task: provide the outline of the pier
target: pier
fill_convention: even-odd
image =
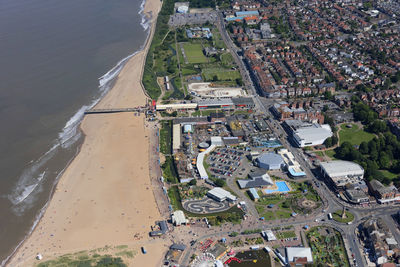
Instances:
[[[131,112],[136,112],[140,113],[144,112],[148,110],[148,107],[144,106],[142,107],[127,108],[111,109],[90,109],[85,111],[85,114],[97,114],[112,113]]]

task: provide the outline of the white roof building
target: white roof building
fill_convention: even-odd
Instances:
[[[322,125],[317,124],[313,124],[313,127],[309,127],[299,128],[293,135],[293,139],[294,141],[299,147],[314,146],[323,144],[325,140],[333,135],[332,131],[329,125],[326,124]]]
[[[266,231],[262,231],[262,233],[263,237],[267,239],[267,241],[276,241],[277,239],[273,232],[270,230],[264,230]]]
[[[237,198],[229,192],[220,187],[216,187],[207,192],[207,196],[208,196],[220,202],[227,200],[232,202],[236,201]]]
[[[187,219],[186,219],[183,211],[181,210],[176,210],[172,215],[172,223],[177,226],[179,226],[187,223]]]
[[[337,188],[343,187],[347,184],[354,184],[359,182],[363,180],[364,173],[364,169],[358,164],[350,161],[336,160],[335,161],[323,162],[320,163],[321,171],[325,177],[329,177]]]
[[[311,248],[307,247],[285,247],[287,260],[288,263],[295,262],[299,259],[307,258],[307,263],[312,263],[313,261],[312,253]]]

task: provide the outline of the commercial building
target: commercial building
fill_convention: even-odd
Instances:
[[[235,107],[233,102],[232,99],[227,98],[225,99],[215,99],[199,100],[198,103],[198,108],[201,109],[222,109],[233,110]]]
[[[256,189],[254,188],[250,188],[249,191],[250,196],[254,201],[258,201],[259,197],[260,198]]]
[[[291,266],[304,266],[308,264],[312,264],[313,260],[311,248],[307,247],[286,247],[285,250],[287,263]]]
[[[178,103],[176,104],[170,104],[156,105],[156,110],[159,111],[171,111],[180,110],[184,111],[189,110],[194,110],[197,108],[198,104],[196,103]]]
[[[152,236],[160,236],[164,234],[168,231],[168,226],[166,221],[158,221],[157,224],[159,228],[159,230],[155,230],[150,232],[149,235]]]
[[[173,152],[175,153],[180,149],[181,143],[181,128],[180,124],[174,124],[172,129],[172,133],[173,137],[172,144]]]
[[[371,180],[369,183],[369,188],[371,192],[375,197],[380,204],[384,203],[395,202],[400,201],[400,193],[397,188],[393,185],[389,186],[385,186],[380,182],[376,180]]]
[[[270,176],[265,171],[261,170],[256,172],[249,174],[249,179],[242,179],[237,181],[238,184],[241,189],[258,187],[260,188],[270,186],[274,184]]]
[[[174,6],[176,13],[188,13],[189,9],[189,2],[176,2]]]
[[[216,187],[207,192],[207,196],[208,196],[213,199],[218,201],[221,202],[226,200],[230,202],[235,202],[237,198],[229,192],[220,187]]]
[[[278,152],[282,157],[285,163],[285,164],[290,176],[294,178],[300,178],[306,176],[306,174],[299,163],[296,161],[294,155],[286,149],[280,149]]]
[[[259,167],[268,170],[278,170],[284,167],[285,162],[284,161],[281,155],[274,153],[265,153],[256,159],[256,161]]]
[[[264,230],[266,231],[262,231],[262,233],[261,233],[264,238],[268,241],[276,241],[277,239],[273,232],[270,230]]]
[[[284,128],[286,129],[288,133],[291,137],[291,139],[295,145],[299,147],[314,146],[323,144],[325,140],[333,135],[332,131],[329,125],[325,124],[321,125],[316,123],[310,123],[304,122],[297,120],[286,120],[283,124]]]
[[[181,210],[176,210],[172,215],[172,222],[175,226],[179,226],[183,224],[187,224],[187,219],[186,219],[183,211]]]
[[[329,180],[337,190],[344,190],[346,186],[354,184],[358,184],[359,182],[363,181],[364,173],[364,169],[358,164],[353,162],[340,160],[334,160],[336,161],[322,162],[321,161],[320,166],[321,172],[325,178]]]
[[[360,204],[369,202],[369,198],[368,194],[364,191],[362,190],[352,189],[348,189],[345,191],[345,195],[347,199],[351,202],[355,204]]]
[[[250,97],[240,97],[238,98],[232,98],[232,100],[235,106],[235,108],[240,109],[238,108],[245,109],[254,109],[255,105],[255,104],[252,98]]]

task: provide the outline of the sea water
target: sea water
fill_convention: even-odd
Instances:
[[[115,78],[129,58],[143,46],[148,33],[148,22],[142,13],[145,3],[141,0],[0,0],[0,205],[0,266],[5,264],[6,260],[33,228],[42,214],[50,198],[58,179],[67,165],[76,154],[83,139],[79,130],[79,126],[85,110],[95,105],[99,100],[112,86]]]

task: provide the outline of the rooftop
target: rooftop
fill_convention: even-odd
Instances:
[[[313,262],[311,248],[303,247],[288,247],[284,250],[286,250],[286,254],[288,262],[294,262],[296,259],[301,258],[307,258],[307,262]]]
[[[320,163],[321,167],[331,178],[352,175],[362,175],[364,174],[364,170],[361,166],[356,163],[348,161],[339,160],[335,160],[335,161],[322,162]]]

